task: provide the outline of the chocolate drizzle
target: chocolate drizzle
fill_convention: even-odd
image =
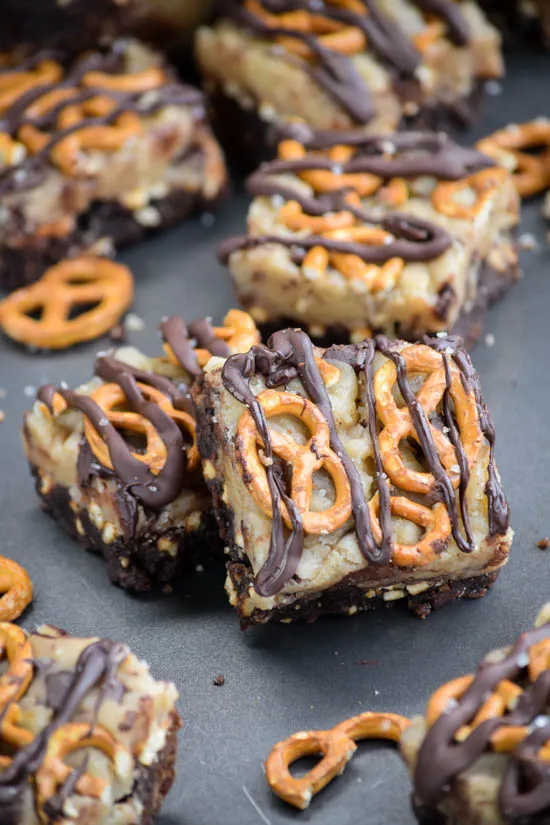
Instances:
[[[109,126],[127,111],[146,116],[151,115],[168,105],[195,107],[198,119],[204,117],[204,103],[202,94],[191,87],[179,85],[168,73],[165,85],[151,91],[126,93],[97,87],[79,87],[84,75],[89,71],[116,72],[124,69],[123,52],[120,44],[115,43],[107,54],[95,53],[76,64],[66,77],[55,83],[39,83],[19,96],[3,114],[0,120],[0,131],[16,137],[19,130],[25,124],[52,131],[51,137],[43,148],[34,155],[29,155],[21,162],[0,172],[0,196],[15,190],[22,191],[41,184],[47,169],[52,149],[69,135],[92,126]],[[56,129],[56,117],[68,106],[84,103],[99,94],[110,99],[117,105],[109,114],[101,117],[86,117],[71,127],[64,129]],[[43,115],[32,119],[27,110],[45,95],[66,89],[74,92],[71,96],[48,109]],[[21,69],[21,65],[3,72],[17,74]],[[40,61],[34,60],[34,67]]]
[[[441,501],[447,509],[453,537],[461,552],[471,552],[475,547],[470,528],[465,494],[469,478],[467,457],[451,409],[449,397],[451,385],[450,359],[458,366],[466,392],[474,393],[480,419],[480,427],[491,446],[489,461],[489,481],[486,488],[490,535],[505,533],[508,527],[508,509],[494,464],[494,430],[480,393],[478,377],[459,340],[451,337],[424,340],[424,344],[442,353],[447,385],[443,401],[443,412],[461,471],[459,501],[465,537],[462,533],[454,489],[441,461],[425,414],[409,384],[405,362],[396,345],[382,336],[354,345],[332,347],[324,352],[323,358],[348,364],[364,377],[365,404],[369,413],[368,428],[372,440],[376,469],[382,542],[378,544],[374,535],[361,478],[355,465],[339,438],[328,393],[316,362],[313,346],[307,335],[299,330],[288,329],[274,334],[266,346],[254,346],[249,353],[230,356],[222,367],[222,380],[226,389],[250,411],[262,440],[267,458],[273,458],[269,429],[263,410],[248,384],[251,377],[261,374],[268,388],[283,386],[295,377],[299,379],[306,393],[322,412],[329,428],[331,448],[341,460],[350,486],[353,518],[360,550],[370,564],[386,565],[392,563],[393,537],[389,481],[383,466],[378,439],[373,363],[377,351],[396,364],[398,386],[411,416],[428,471],[433,475],[436,484],[430,494],[431,501]],[[273,521],[268,559],[256,576],[255,587],[260,596],[271,596],[280,591],[296,572],[303,552],[304,533],[300,515],[293,507],[288,507],[292,526],[286,541],[280,501],[288,502],[283,471],[276,462],[268,463],[266,473],[272,497]]]
[[[477,726],[463,742],[456,741],[456,736],[461,727],[470,723],[501,681],[506,680],[524,682],[530,649],[539,642],[550,639],[550,623],[520,636],[510,653],[502,660],[494,663],[484,662],[480,665],[473,681],[462,697],[438,718],[426,735],[419,752],[414,778],[416,800],[422,804],[435,807],[456,776],[471,767],[488,748],[495,731],[517,726],[530,728],[528,735],[509,757],[499,796],[499,808],[503,818],[509,822],[547,812],[550,805],[550,766],[536,757],[541,747],[550,740],[550,722],[547,711],[550,700],[550,669],[544,669],[535,681],[525,687],[513,710],[501,717],[488,719]]]
[[[322,44],[316,35],[286,26],[271,25],[244,6],[243,0],[218,0],[218,6],[222,15],[231,19],[262,37],[271,40],[283,37],[298,39],[307,45],[316,57],[313,66],[301,60],[300,65],[348,114],[353,121],[359,124],[368,122],[375,114],[369,88],[359,74],[351,57],[337,52]],[[373,51],[384,65],[399,77],[413,79],[422,57],[400,25],[381,10],[377,0],[363,0],[364,12],[350,10],[323,0],[260,0],[262,8],[269,14],[279,15],[295,11],[304,11],[356,29],[366,36],[367,47]],[[423,12],[439,17],[446,22],[450,39],[457,45],[464,46],[469,42],[469,29],[460,9],[448,0],[413,0]]]
[[[101,706],[107,694],[112,690],[118,669],[127,654],[125,646],[107,640],[100,640],[89,645],[82,651],[77,662],[74,673],[49,723],[28,746],[18,751],[13,757],[9,765],[0,774],[0,808],[3,825],[18,825],[22,821],[24,801],[29,779],[38,771],[45,757],[49,739],[60,727],[70,721],[89,692],[97,688],[98,696],[93,719],[90,729],[95,727]],[[54,821],[58,818],[64,803],[73,790],[74,782],[64,784],[54,800],[50,800],[52,808],[47,815]]]
[[[160,328],[161,334],[164,341],[170,348],[182,368],[194,377],[198,377],[202,374],[202,370],[197,360],[195,349],[199,348],[206,349],[212,356],[227,357],[230,353],[230,349],[223,339],[218,338],[209,318],[199,319],[191,323],[188,328],[183,318],[176,316],[171,316],[161,320]]]
[[[219,259],[226,264],[233,252],[273,243],[299,250],[320,246],[329,251],[356,255],[367,263],[383,264],[395,256],[411,263],[430,261],[441,256],[453,242],[451,235],[442,227],[421,218],[403,213],[390,213],[380,218],[348,202],[348,194],[354,190],[343,183],[342,189],[320,194],[305,194],[302,188],[281,179],[280,175],[319,170],[334,171],[335,163],[330,157],[311,153],[343,144],[353,146],[356,151],[350,160],[338,165],[338,174],[372,173],[386,181],[397,177],[409,179],[424,175],[444,180],[459,180],[494,165],[494,161],[474,149],[460,146],[443,134],[415,133],[390,136],[367,136],[356,130],[350,132],[316,131],[304,124],[290,124],[278,131],[280,138],[298,140],[309,153],[304,157],[292,160],[278,159],[263,165],[247,179],[247,190],[252,196],[281,197],[288,201],[297,201],[306,215],[318,217],[334,212],[347,211],[363,224],[380,227],[393,235],[395,240],[380,246],[330,239],[314,234],[303,237],[276,234],[237,236],[222,242],[218,249]],[[295,252],[292,259],[299,263],[304,254]]]

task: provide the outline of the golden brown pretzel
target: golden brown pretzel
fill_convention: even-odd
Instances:
[[[432,204],[436,210],[447,217],[473,221],[483,211],[490,200],[502,185],[507,176],[506,170],[497,167],[485,169],[459,181],[446,181],[438,184],[432,192]],[[465,193],[473,192],[475,197],[474,203],[461,203],[459,199]]]
[[[266,778],[271,788],[277,795],[288,803],[302,810],[307,808],[313,796],[322,790],[327,784],[344,771],[347,763],[357,748],[356,742],[365,739],[381,739],[399,742],[403,732],[410,723],[408,719],[394,714],[367,712],[342,722],[330,730],[300,732],[275,745],[265,763]],[[291,775],[288,767],[300,757],[322,753],[323,757],[304,777],[296,778]]]
[[[273,453],[292,465],[291,497],[301,514],[305,532],[311,534],[331,533],[345,523],[351,515],[351,497],[349,484],[343,464],[331,448],[329,428],[321,411],[307,398],[286,392],[267,390],[256,396],[267,420],[275,416],[286,415],[298,419],[307,429],[310,436],[304,446],[285,433],[270,427],[270,434]],[[236,442],[245,482],[252,496],[267,516],[272,517],[272,501],[264,465],[257,449],[263,445],[251,413],[247,410],[242,413],[237,427]],[[323,468],[331,477],[335,491],[335,502],[326,510],[313,512],[310,508],[314,473]],[[288,527],[292,525],[287,509],[283,502],[282,515]]]
[[[445,547],[451,534],[451,524],[445,505],[437,501],[432,508],[413,501],[405,497],[390,496],[390,506],[392,514],[421,526],[426,531],[422,539],[411,545],[405,545],[397,542],[393,542],[392,562],[400,567],[413,566],[417,567],[429,564],[438,556],[438,547]],[[369,509],[372,528],[375,539],[380,545],[383,538],[378,519],[379,511],[379,494],[377,493],[369,503]]]
[[[12,621],[20,616],[31,602],[33,597],[33,587],[27,572],[13,560],[0,556],[0,594],[4,594],[0,598],[0,621]]]
[[[379,435],[380,452],[385,471],[395,486],[409,492],[426,494],[432,491],[435,481],[433,475],[412,469],[405,465],[400,450],[400,441],[409,438],[419,440],[408,407],[399,407],[392,393],[397,380],[397,369],[393,361],[389,360],[374,375],[374,386],[378,415],[384,426]],[[442,400],[446,387],[446,380],[442,355],[425,345],[411,345],[400,351],[409,375],[420,375],[426,378],[416,397],[427,418],[434,443],[443,465],[455,488],[460,484],[460,472],[454,447],[445,434],[430,423],[429,418]],[[465,389],[459,369],[451,359],[449,366],[451,377],[450,395],[454,402],[457,423],[469,467],[473,467],[478,457],[483,441],[479,420],[478,406],[473,392]]]
[[[97,388],[91,395],[92,400],[102,409],[108,421],[117,428],[139,434],[145,437],[147,445],[144,453],[132,452],[133,457],[147,466],[157,476],[163,469],[167,459],[167,449],[152,422],[140,414],[122,409],[127,401],[122,387],[115,383],[106,383]],[[138,383],[138,388],[147,400],[155,402],[179,427],[183,426],[191,437],[192,442],[187,451],[187,463],[189,470],[198,466],[199,456],[196,444],[196,428],[194,419],[188,413],[174,408],[169,398],[159,390],[146,384]],[[88,419],[84,416],[84,432],[92,451],[100,463],[110,469],[114,469],[106,443]]]
[[[32,741],[33,737],[30,731],[20,727],[21,713],[18,702],[25,694],[33,678],[33,656],[31,642],[25,631],[13,624],[2,622],[0,626],[0,658],[7,659],[8,669],[0,678],[0,738],[15,748],[25,747]]]
[[[232,353],[241,353],[246,352],[253,346],[260,343],[260,337],[255,322],[248,313],[240,310],[232,309],[225,316],[223,320],[223,327],[214,327],[214,332],[219,339],[224,340]],[[200,366],[204,367],[212,355],[207,349],[196,349],[196,356]]]
[[[116,323],[131,304],[133,297],[133,279],[129,270],[124,266],[106,259],[85,256],[64,261],[51,268],[34,284],[15,291],[0,303],[0,325],[10,338],[26,345],[42,348],[61,349],[96,338],[105,333]],[[71,319],[71,311],[79,306],[92,305],[94,307]],[[37,320],[32,314],[41,310],[41,316]]]
[[[550,188],[550,119],[540,118],[520,124],[512,124],[484,138],[476,144],[476,148],[511,170],[514,182],[521,197],[529,197]],[[537,155],[526,150],[541,150]]]
[[[45,822],[50,821],[44,809],[47,802],[56,795],[59,790],[68,780],[74,769],[65,763],[64,758],[78,751],[88,749],[96,749],[104,753],[112,764],[114,772],[117,773],[123,761],[130,762],[131,756],[122,746],[117,743],[108,730],[96,724],[91,731],[88,723],[68,723],[57,729],[49,739],[45,756],[37,771],[35,780],[37,809],[41,818]],[[74,793],[92,798],[99,799],[107,787],[108,781],[84,772],[75,783]],[[63,825],[75,820],[64,819],[55,821]]]
[[[514,709],[523,692],[522,688],[510,680],[503,680],[488,697],[471,723],[457,731],[456,740],[463,741],[484,721],[501,717]],[[450,706],[454,706],[461,698],[474,680],[474,676],[470,675],[457,678],[444,685],[435,692],[429,702],[426,713],[426,722],[429,729],[437,720]],[[519,726],[499,727],[493,734],[489,743],[496,752],[511,753],[531,733],[531,728]],[[550,640],[544,639],[529,650],[529,683],[534,684],[541,672],[550,668]],[[550,743],[546,743],[538,752],[538,756],[545,761],[550,761]]]

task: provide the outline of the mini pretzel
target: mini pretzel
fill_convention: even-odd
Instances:
[[[99,750],[107,756],[113,766],[116,775],[118,774],[123,762],[130,759],[129,754],[122,746],[118,745],[109,731],[97,724],[91,731],[89,723],[68,723],[55,730],[49,739],[46,754],[36,773],[36,795],[37,809],[43,821],[48,821],[44,808],[48,801],[53,798],[68,780],[74,770],[63,761],[66,757],[78,751],[92,748]],[[77,779],[73,793],[100,800],[108,785],[107,780],[85,773]],[[68,819],[62,818],[61,825],[70,823]]]
[[[27,345],[42,348],[61,349],[102,336],[116,323],[131,304],[133,297],[133,279],[129,270],[124,266],[102,258],[81,257],[64,261],[51,268],[33,285],[17,290],[0,303],[0,324],[7,335],[14,340]],[[70,317],[72,309],[91,304],[96,305],[74,318]],[[41,316],[37,319],[31,316],[41,310]]]
[[[366,712],[343,722],[329,730],[300,732],[275,745],[265,763],[266,776],[271,789],[286,802],[302,810],[308,807],[313,796],[319,792],[337,776],[342,774],[348,762],[357,748],[356,741],[368,739],[380,739],[399,742],[404,731],[410,723],[408,719],[391,713],[378,713]],[[293,762],[302,757],[320,753],[324,756],[319,763],[303,777],[296,778],[291,775],[289,767]]]
[[[241,353],[246,352],[253,346],[260,343],[260,337],[255,323],[249,314],[239,310],[233,309],[228,312],[224,318],[222,327],[214,327],[214,332],[219,339],[224,340],[232,353]],[[203,349],[196,349],[196,355],[199,365],[203,368],[211,356],[210,351]]]
[[[27,572],[18,564],[10,559],[0,556],[0,593],[4,594],[0,598],[0,621],[12,621],[20,616],[31,602],[33,597],[33,587]]]
[[[43,60],[31,71],[8,71],[0,76],[0,114],[4,114],[23,94],[39,85],[46,85],[59,82],[62,78],[62,68],[57,62],[49,60]]]
[[[340,460],[330,447],[330,432],[323,414],[309,399],[286,392],[267,390],[258,395],[257,399],[267,420],[275,416],[288,415],[297,418],[308,429],[310,436],[305,445],[300,445],[288,435],[270,427],[271,444],[273,453],[288,462],[292,468],[291,497],[301,514],[305,532],[316,535],[333,532],[347,521],[351,514],[351,494],[345,470]],[[245,483],[254,499],[268,517],[272,517],[272,501],[264,465],[258,451],[258,446],[264,446],[251,414],[247,409],[241,416],[237,428],[236,443]],[[335,491],[335,500],[330,508],[318,512],[310,510],[314,473],[323,468],[331,477]],[[288,527],[293,526],[287,510],[283,502],[282,515]]]
[[[474,220],[486,209],[487,205],[507,177],[507,172],[501,168],[488,168],[474,174],[462,180],[443,182],[437,185],[432,194],[432,204],[436,210],[447,217],[468,220]],[[473,192],[475,199],[473,203],[460,203],[460,197],[469,192]]]
[[[435,503],[432,509],[404,497],[390,496],[390,502],[391,514],[406,519],[424,528],[426,532],[422,539],[412,546],[393,542],[392,562],[400,567],[415,566],[424,566],[434,561],[441,549],[447,544],[451,533],[451,526],[446,507],[440,502]],[[383,538],[378,519],[380,505],[378,492],[369,503],[371,524],[376,543],[381,543]]]
[[[383,179],[370,173],[359,173],[347,174],[337,171],[338,167],[351,159],[355,151],[351,146],[339,145],[331,148],[328,152],[322,153],[322,157],[328,157],[334,164],[333,170],[313,169],[297,170],[297,175],[312,187],[315,192],[323,194],[350,188],[360,197],[367,197],[375,193],[383,183]],[[278,155],[283,160],[300,160],[307,156],[306,148],[296,140],[284,140],[279,144]]]
[[[483,139],[476,144],[476,148],[508,168],[513,172],[513,179],[520,196],[529,197],[550,188],[550,119],[540,118],[519,125],[513,124]],[[523,150],[541,149],[538,155]]]
[[[508,680],[503,680],[488,697],[470,724],[462,727],[455,736],[457,741],[464,741],[479,725],[488,720],[502,717],[514,709],[523,692],[521,687]],[[470,675],[455,679],[439,688],[431,698],[426,711],[426,721],[428,728],[432,727],[440,716],[450,707],[460,700],[473,682],[474,677]],[[490,738],[491,746],[497,753],[512,753],[531,732],[529,727],[515,726],[499,727]],[[541,673],[550,667],[550,640],[544,639],[529,650],[529,678],[532,685]],[[550,762],[550,743],[546,743],[538,752],[539,758]]]
[[[18,702],[25,694],[33,678],[33,656],[31,643],[27,635],[21,628],[9,623],[0,623],[0,657],[7,659],[8,669],[0,678],[0,738],[15,748],[25,747],[32,741],[33,737],[30,731],[20,727],[21,713]]]
[[[374,384],[378,415],[384,426],[379,435],[380,452],[384,468],[393,483],[399,488],[410,492],[426,494],[433,490],[435,480],[432,474],[417,471],[406,466],[400,452],[400,441],[409,438],[419,441],[408,407],[398,407],[393,392],[397,377],[396,365],[389,359],[374,375]],[[429,422],[430,417],[442,400],[446,387],[446,381],[442,355],[423,345],[412,345],[402,350],[400,354],[405,363],[408,376],[421,375],[426,379],[416,396],[427,418],[434,443],[443,465],[454,487],[457,488],[460,482],[460,472],[454,447],[446,435]],[[451,377],[450,394],[454,402],[456,419],[469,467],[473,466],[477,460],[482,444],[483,436],[480,428],[478,407],[473,393],[465,389],[459,369],[451,360],[449,366]]]
[[[138,413],[121,410],[126,403],[125,391],[116,383],[107,383],[102,385],[91,394],[91,398],[104,412],[107,420],[118,429],[140,434],[146,438],[146,450],[142,453],[132,452],[133,457],[147,466],[157,476],[163,469],[167,459],[167,449],[152,422]],[[155,403],[181,427],[182,425],[193,440],[187,452],[187,467],[192,470],[198,465],[199,457],[196,442],[196,429],[194,420],[188,413],[174,408],[170,399],[159,390],[139,382],[137,386],[146,399]],[[88,419],[84,416],[84,432],[92,451],[100,463],[109,469],[114,470],[107,444]]]
[[[111,74],[99,71],[89,71],[85,73],[81,80],[82,86],[103,90],[128,93],[137,93],[150,91],[156,89],[165,84],[168,79],[166,73],[162,68],[156,67],[152,67],[143,71],[129,74]]]

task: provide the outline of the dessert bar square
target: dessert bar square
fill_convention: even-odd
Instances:
[[[494,460],[494,428],[482,398],[479,379],[459,340],[445,336],[410,345],[380,337],[354,345],[315,349],[305,332],[295,329],[274,333],[268,344],[225,360],[212,359],[193,389],[198,412],[198,435],[204,476],[212,494],[217,518],[229,557],[226,587],[231,602],[244,624],[313,619],[323,613],[348,613],[403,599],[421,616],[452,599],[483,596],[506,561],[511,542],[508,509]]]
[[[471,343],[480,335],[483,315],[490,304],[505,293],[519,276],[515,232],[519,218],[519,200],[510,174],[481,152],[459,145],[441,133],[401,133],[391,136],[367,136],[355,129],[347,132],[320,132],[298,123],[286,128],[278,149],[278,158],[263,165],[248,179],[247,188],[254,198],[249,211],[247,234],[223,242],[218,254],[230,269],[238,299],[259,323],[276,328],[292,323],[307,328],[313,336],[333,342],[341,335],[352,341],[377,332],[410,340],[441,331],[455,331]]]
[[[87,548],[104,555],[111,580],[126,589],[140,592],[175,580],[182,570],[206,561],[221,551],[211,510],[211,500],[202,478],[195,434],[195,412],[188,390],[212,352],[221,357],[248,348],[259,341],[255,325],[246,313],[234,310],[227,314],[223,328],[214,328],[206,318],[186,326],[178,316],[163,320],[161,327],[167,355],[160,358],[149,358],[130,346],[97,358],[94,379],[74,391],[49,385],[41,388],[32,410],[25,415],[23,437],[27,458],[36,481],[36,489],[45,506],[64,527]]]
[[[513,645],[488,653],[474,674],[457,678],[442,686],[429,700],[424,717],[416,717],[402,736],[401,749],[414,781],[413,804],[421,825],[503,825],[510,822],[520,822],[524,825],[542,825],[547,822],[550,799],[550,778],[548,772],[548,741],[550,737],[548,686],[550,679],[550,604],[540,611],[534,628],[520,635]]]
[[[173,684],[154,680],[147,666],[124,645],[107,639],[74,637],[56,627],[45,625],[30,635],[16,625],[4,623],[0,624],[0,683],[3,689],[0,704],[3,722],[0,738],[2,754],[0,765],[0,807],[3,823],[81,822],[90,825],[151,825],[174,780],[178,729],[181,721],[176,707],[177,691]]]
[[[482,82],[503,75],[500,36],[475,2],[457,3],[447,0],[334,0],[271,3],[266,0],[222,0],[218,22],[198,30],[196,44],[198,61],[224,143],[249,164],[272,154],[272,128],[299,116],[315,129],[340,129],[358,126],[369,132],[390,132],[403,125],[425,128],[445,128],[451,123],[471,121]]]
[[[180,221],[196,209],[211,209],[225,190],[227,179],[222,153],[207,124],[201,93],[181,83],[159,55],[135,41],[119,41],[106,51],[87,53],[67,65],[49,52],[39,52],[23,62],[6,62],[0,73],[0,286],[11,290],[37,279],[46,268],[63,258],[86,251],[110,254],[120,245],[136,241],[152,231]]]

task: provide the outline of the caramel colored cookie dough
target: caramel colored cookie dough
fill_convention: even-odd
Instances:
[[[220,259],[229,266],[238,298],[258,322],[272,328],[292,323],[306,328],[318,339],[333,341],[336,336],[358,341],[371,331],[412,340],[427,334],[450,331],[460,333],[470,345],[481,333],[483,316],[489,305],[503,295],[519,277],[515,233],[519,218],[519,200],[510,174],[487,155],[459,145],[441,133],[412,132],[386,136],[367,136],[358,130],[324,132],[296,123],[284,129],[277,159],[262,165],[247,181],[247,189],[254,198],[249,210],[246,235],[228,239],[219,249]]]
[[[0,639],[2,662],[0,710],[2,714],[0,777],[0,811],[3,825],[40,825],[45,822],[77,821],[91,825],[151,825],[173,783],[177,746],[177,730],[180,724],[176,703],[178,696],[174,684],[154,680],[144,662],[138,659],[125,645],[106,639],[73,637],[58,628],[46,624],[30,635],[16,625],[0,622]]]
[[[204,475],[213,497],[216,514],[229,557],[226,587],[232,605],[245,625],[271,621],[311,620],[323,613],[352,613],[403,599],[421,616],[455,598],[484,596],[507,558],[512,538],[506,501],[494,459],[495,432],[481,393],[479,378],[458,339],[442,336],[413,346],[380,337],[357,344],[316,350],[305,333],[296,329],[275,333],[267,345],[224,360],[212,359],[192,390],[198,410],[198,436]]]

